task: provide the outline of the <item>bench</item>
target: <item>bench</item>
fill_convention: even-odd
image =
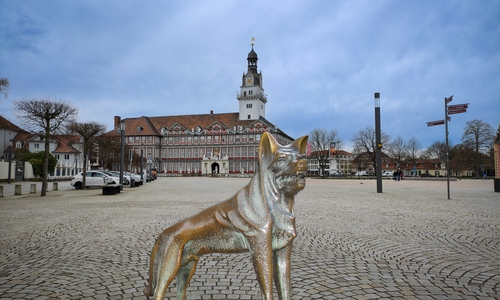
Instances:
[[[121,184],[110,184],[108,185],[103,185],[102,188],[102,195],[114,195],[121,192],[122,186]]]

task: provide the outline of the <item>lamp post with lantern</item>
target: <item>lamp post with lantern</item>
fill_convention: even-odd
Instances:
[[[376,151],[376,165],[375,167],[377,183],[377,193],[382,193],[382,189],[381,154],[382,145],[381,140],[381,136],[380,113],[380,93],[374,93],[375,103],[375,136],[377,148]]]

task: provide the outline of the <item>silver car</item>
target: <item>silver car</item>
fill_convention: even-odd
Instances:
[[[114,176],[106,172],[98,170],[87,170],[86,173],[86,187],[96,186],[100,186],[110,184],[119,184],[119,178]],[[77,189],[82,189],[83,185],[83,172],[80,172],[72,178],[70,184]]]

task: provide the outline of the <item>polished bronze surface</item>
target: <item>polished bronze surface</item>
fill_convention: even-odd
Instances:
[[[202,255],[215,252],[229,253],[250,252],[262,294],[262,299],[273,300],[273,278],[276,285],[278,297],[283,300],[291,300],[290,269],[290,262],[293,240],[296,236],[293,206],[295,195],[305,187],[307,167],[305,155],[308,137],[304,136],[285,146],[278,144],[270,133],[266,132],[262,135],[258,151],[259,159],[259,169],[249,183],[229,199],[206,209],[195,215],[183,220],[164,230],[157,239],[150,257],[149,283],[144,292],[147,296],[153,296],[157,300],[164,299],[167,288],[174,278],[177,277],[177,299],[185,299],[187,286],[195,271],[197,262]]]

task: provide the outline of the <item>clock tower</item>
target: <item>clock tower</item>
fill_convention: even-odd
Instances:
[[[239,102],[239,120],[255,120],[265,116],[265,105],[267,101],[267,97],[264,92],[262,81],[262,74],[257,69],[257,63],[258,57],[253,48],[253,38],[252,41],[252,48],[247,57],[248,67],[246,74],[244,73],[242,77],[242,84],[240,88],[240,92],[236,95]]]

